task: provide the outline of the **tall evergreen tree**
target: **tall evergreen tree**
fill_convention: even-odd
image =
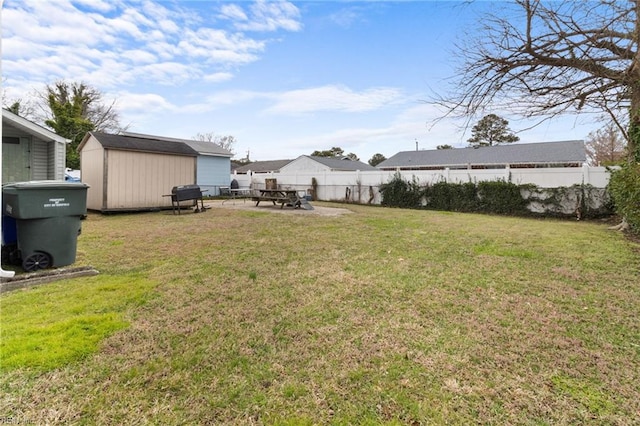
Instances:
[[[489,114],[481,119],[472,129],[472,137],[467,141],[473,146],[490,146],[505,143],[517,142],[520,139],[508,128],[508,121],[494,114]]]

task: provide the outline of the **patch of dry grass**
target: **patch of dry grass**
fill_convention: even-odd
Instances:
[[[24,369],[13,370],[0,379],[3,394],[0,413],[42,423],[89,424],[452,424],[486,423],[507,424],[632,424],[640,418],[640,325],[638,319],[640,269],[638,246],[598,224],[349,206],[354,214],[332,217],[278,214],[256,211],[213,209],[205,213],[176,216],[167,213],[103,216],[89,215],[79,242],[79,262],[93,265],[106,276],[143,276],[156,283],[154,298],[126,312],[130,327],[107,338],[97,353],[83,361],[43,373]],[[82,285],[80,279],[62,285]],[[1,302],[11,303],[11,294]],[[39,290],[31,290],[36,301]]]

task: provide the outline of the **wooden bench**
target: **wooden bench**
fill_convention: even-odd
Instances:
[[[172,188],[171,194],[164,195],[162,196],[171,197],[171,199],[173,212],[175,215],[176,211],[180,214],[181,207],[180,203],[187,201],[195,201],[195,207],[194,212],[196,213],[205,211],[206,209],[203,203],[203,193],[207,191],[202,191],[198,185],[180,185]],[[200,206],[198,206],[198,201],[200,202]]]

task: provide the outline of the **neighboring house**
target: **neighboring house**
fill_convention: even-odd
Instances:
[[[366,163],[352,160],[347,157],[342,157],[338,158],[332,157],[324,157],[303,155],[292,161],[280,168],[280,171],[289,173],[298,171],[301,172],[348,171],[363,171],[376,170],[378,169]]]
[[[257,161],[238,167],[236,167],[233,171],[234,174],[245,174],[249,173],[253,174],[260,173],[277,173],[283,167],[291,162],[293,160],[273,160],[269,161]]]
[[[171,193],[171,189],[176,186],[196,183],[196,168],[198,153],[187,144],[168,140],[92,132],[88,132],[79,146],[82,181],[90,186],[87,192],[87,209],[105,212],[114,211],[148,210],[171,207],[171,198],[162,196]]]
[[[212,142],[180,139],[126,132],[122,135],[155,140],[159,140],[186,144],[194,150],[198,154],[196,168],[196,184],[200,186],[201,190],[206,191],[205,195],[215,196],[220,194],[220,187],[230,187],[230,160],[233,154],[229,151]]]
[[[2,183],[31,181],[32,180],[65,180],[66,144],[72,142],[60,136],[53,132],[7,110],[2,109]]]
[[[493,146],[475,148],[475,147],[452,149],[411,151],[403,151],[378,164],[377,168],[383,170],[418,170],[459,169],[485,169],[518,168],[565,167],[580,167],[586,163],[586,152],[584,142],[578,140],[574,141],[566,141],[539,143],[515,143]]]

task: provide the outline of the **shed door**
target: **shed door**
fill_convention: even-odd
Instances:
[[[31,176],[30,169],[30,142],[28,138],[12,137],[2,137],[2,183],[29,181]]]

